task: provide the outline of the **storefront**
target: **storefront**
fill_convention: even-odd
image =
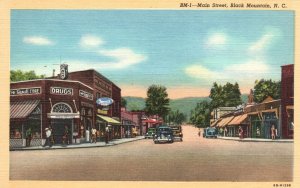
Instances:
[[[80,135],[80,125],[82,125],[88,130],[91,125],[93,117],[93,89],[88,86],[77,81],[72,81],[53,79],[39,79],[37,80],[24,81],[11,83],[10,99],[11,103],[10,108],[11,113],[10,118],[10,122],[11,148],[24,146],[23,141],[16,141],[16,139],[24,139],[25,137],[26,130],[30,128],[32,133],[32,140],[30,146],[41,145],[45,142],[45,128],[50,128],[51,126],[55,144],[61,144],[63,135],[64,135],[66,130],[68,130],[68,143],[77,143],[76,140],[79,136],[83,136],[82,142],[87,135]]]
[[[239,136],[239,127],[241,127],[243,131],[243,138],[250,137],[250,130],[249,125],[247,121],[247,114],[242,114],[234,116],[234,118],[229,122],[227,126],[227,130],[229,130],[229,135],[231,135],[237,137]]]
[[[97,117],[97,121],[96,126],[98,129],[102,138],[99,139],[103,140],[106,133],[105,131],[106,129],[104,128],[108,127],[109,129],[109,140],[116,139],[120,139],[121,137],[121,123],[118,121],[114,119],[107,116],[99,115],[98,113]]]
[[[271,139],[271,128],[274,124],[277,134],[277,138],[282,138],[282,128],[280,120],[281,114],[281,101],[279,100],[274,100],[269,97],[264,101],[262,103],[250,106],[245,108],[245,112],[247,113],[249,119],[250,129],[250,134],[252,138],[258,138]]]
[[[12,148],[23,147],[26,145],[26,133],[29,128],[31,129],[32,136],[31,145],[33,146],[37,146],[42,144],[42,138],[41,140],[42,131],[42,127],[41,104],[39,100],[29,100],[25,101],[19,101],[11,102],[10,115],[10,147]]]

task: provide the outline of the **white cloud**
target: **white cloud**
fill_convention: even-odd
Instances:
[[[253,85],[255,79],[266,77],[270,72],[271,68],[262,60],[257,60],[251,59],[244,62],[242,62],[238,64],[233,64],[226,66],[226,67],[213,70],[211,70],[201,65],[196,65],[198,64],[188,66],[185,70],[185,73],[190,77],[205,81],[211,82],[218,81],[219,83],[234,82],[238,81],[240,84]]]
[[[118,48],[120,49],[108,50],[101,50],[100,49],[99,54],[106,57],[112,58],[112,61],[105,62],[101,61],[87,61],[75,60],[69,59],[71,60],[66,60],[66,63],[71,66],[70,67],[71,71],[75,71],[84,69],[92,69],[90,68],[103,70],[106,69],[118,69],[127,68],[133,65],[138,64],[147,59],[147,57],[141,54],[137,54],[132,50],[128,48]]]
[[[104,42],[100,37],[93,35],[88,34],[83,36],[82,36],[80,40],[80,46],[84,48],[97,48],[103,44],[104,44]]]
[[[188,66],[185,70],[185,72],[188,76],[201,79],[210,79],[216,77],[218,77],[218,74],[216,72],[212,71],[201,65],[190,65],[192,66]]]
[[[24,43],[35,45],[41,45],[39,46],[46,45],[52,45],[55,43],[53,42],[47,38],[46,37],[38,36],[26,36],[28,37],[24,37],[23,40]]]
[[[237,74],[244,75],[252,74],[250,75],[264,74],[269,72],[270,67],[262,60],[249,60],[244,63],[238,64],[233,64],[229,66],[228,65],[225,69],[226,72]]]
[[[268,34],[263,35],[259,40],[255,42],[250,46],[248,50],[249,50],[250,53],[254,53],[263,52],[268,46],[271,42],[274,37],[274,34],[270,33],[266,33]]]
[[[227,36],[223,33],[215,33],[210,36],[209,37],[205,45],[208,48],[221,47],[226,44],[227,40]]]
[[[145,56],[140,54],[136,54],[135,52],[128,48],[118,48],[120,49],[108,50],[101,50],[100,49],[99,54],[103,55],[107,57],[110,57],[115,59],[115,61],[109,62],[101,65],[107,68],[125,68],[139,63],[145,60],[146,60],[146,58]]]

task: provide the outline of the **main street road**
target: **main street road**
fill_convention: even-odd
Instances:
[[[94,148],[74,149],[47,150],[27,151],[10,151],[10,180],[75,180],[118,181],[122,180],[139,181],[143,180],[146,181],[271,181],[273,182],[292,181],[293,177],[293,143],[242,142],[216,139],[205,139],[197,135],[197,129],[190,126],[184,126],[183,130],[184,138],[184,142],[175,142],[172,144],[154,144],[152,140],[142,140],[115,146]]]

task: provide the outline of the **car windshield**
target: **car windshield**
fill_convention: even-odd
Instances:
[[[170,128],[159,128],[159,131],[170,131]]]

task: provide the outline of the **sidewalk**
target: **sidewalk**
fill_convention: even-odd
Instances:
[[[273,140],[271,139],[267,139],[251,138],[246,138],[240,139],[237,137],[227,137],[219,136],[216,138],[226,140],[230,140],[244,142],[274,142],[279,143],[277,142],[284,143],[292,143],[295,141],[292,139],[277,139]]]
[[[144,139],[144,136],[138,136],[134,138],[125,138],[113,140],[111,141],[107,144],[105,142],[89,143],[74,144],[66,145],[55,145],[50,148],[49,147],[49,146],[44,147],[40,146],[35,146],[19,148],[13,148],[9,150],[11,151],[17,151],[24,150],[22,151],[29,150],[37,150],[62,149],[70,149],[81,148],[100,147],[104,147],[117,145],[121,144],[135,141],[139,140]]]

